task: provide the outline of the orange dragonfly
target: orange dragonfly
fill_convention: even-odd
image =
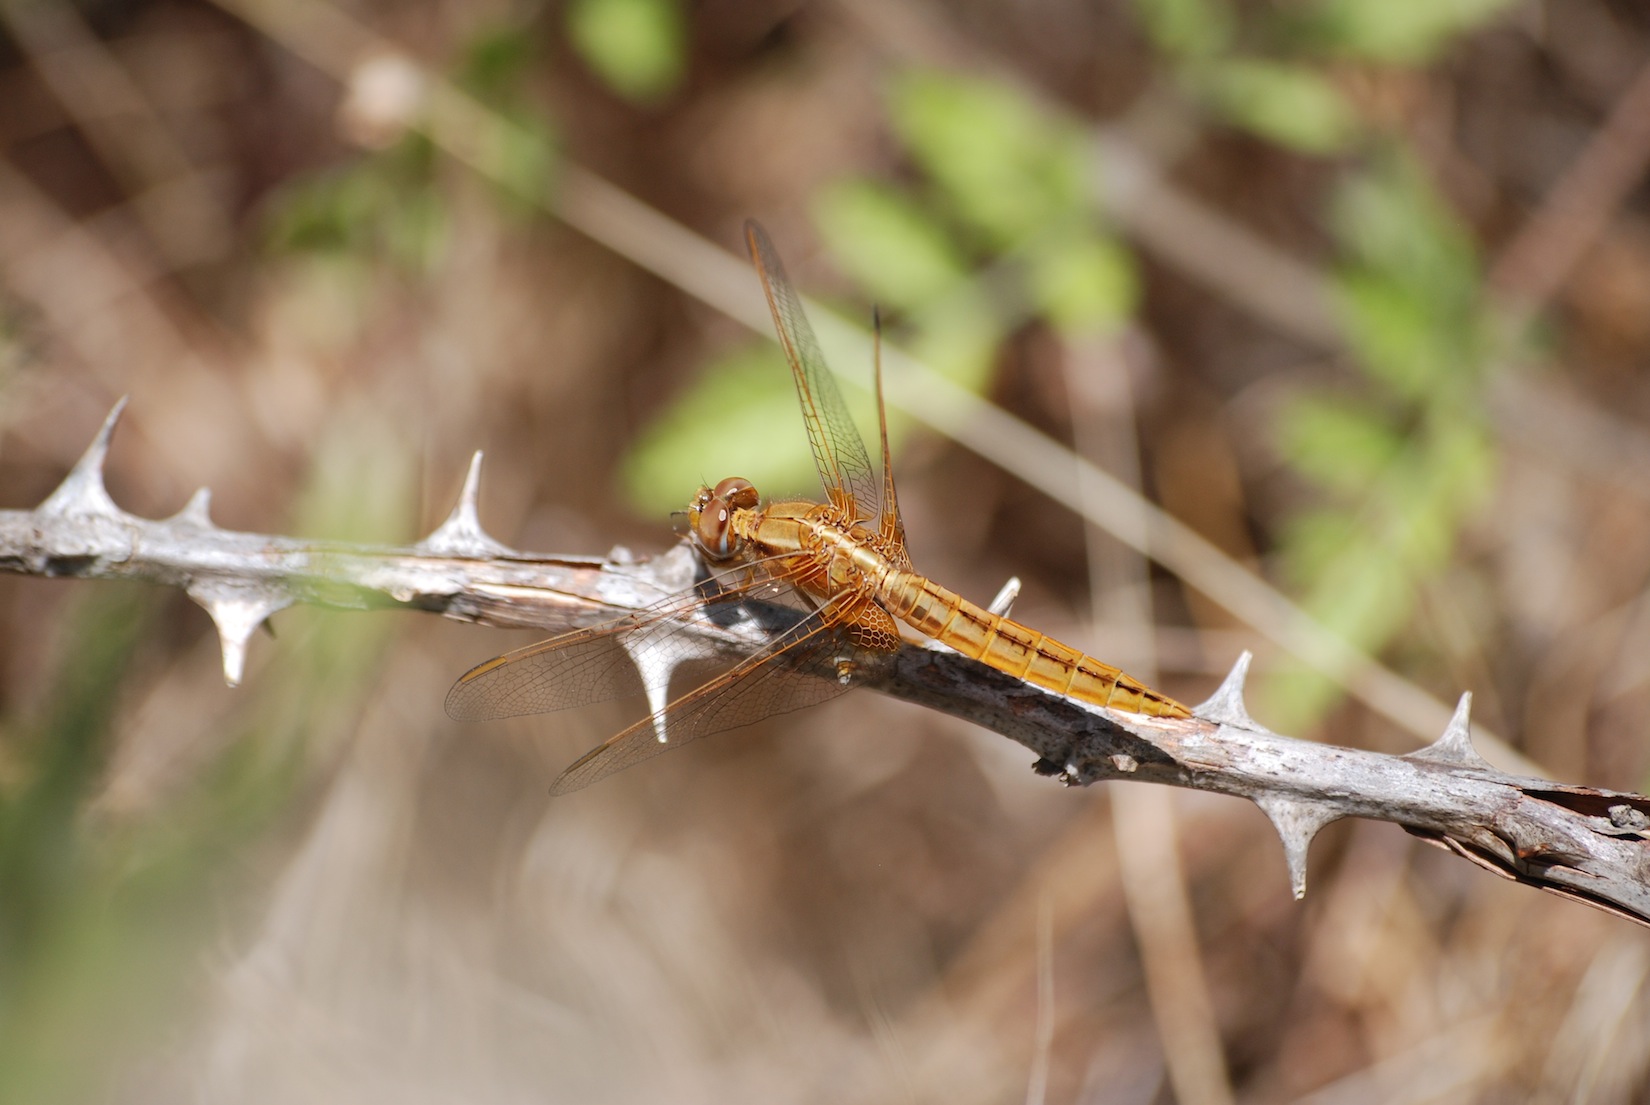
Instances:
[[[752,655],[617,734],[570,766],[551,788],[556,795],[580,789],[674,746],[831,698],[853,684],[856,671],[899,649],[901,624],[964,655],[1044,689],[1110,710],[1167,718],[1190,717],[1190,709],[1076,649],[964,599],[912,570],[892,479],[878,355],[874,366],[883,473],[879,482],[784,268],[764,230],[749,221],[745,234],[795,383],[826,501],[763,501],[750,481],[732,477],[699,491],[687,510],[688,538],[716,574],[697,587],[615,621],[566,633],[480,664],[458,680],[445,700],[449,714],[460,720],[492,719],[551,711],[617,696],[636,671],[669,671],[694,653],[688,621],[725,603],[747,603],[790,596],[803,615]]]

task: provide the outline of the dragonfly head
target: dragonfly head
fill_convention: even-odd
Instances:
[[[701,487],[688,510],[689,530],[694,541],[707,558],[720,561],[730,559],[740,552],[744,540],[733,527],[734,511],[755,509],[759,502],[758,492],[748,480],[736,477],[722,479],[714,488]]]

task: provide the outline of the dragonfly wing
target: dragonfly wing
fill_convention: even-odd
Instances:
[[[882,332],[880,311],[873,310],[874,372],[874,391],[876,399],[882,470],[882,490],[881,513],[877,521],[879,532],[889,546],[897,550],[901,567],[910,568],[903,522],[898,506],[897,495],[892,472],[882,374]]]
[[[880,513],[880,493],[866,449],[828,368],[815,335],[803,311],[801,300],[788,278],[772,242],[758,224],[749,220],[745,227],[748,246],[763,285],[781,345],[792,370],[818,472],[827,491],[838,506],[848,505],[841,500],[851,498],[856,516],[874,520]]]
[[[806,618],[765,648],[666,706],[659,714],[644,718],[592,750],[564,771],[552,788],[553,796],[576,791],[660,753],[708,735],[748,725],[767,717],[818,704],[846,691],[850,683],[835,677],[835,657],[848,655],[847,639],[827,607]]]
[[[620,692],[623,668],[617,665],[616,637],[624,630],[613,622],[566,633],[495,658],[469,670],[450,688],[444,704],[448,715],[459,721],[493,720],[555,710],[616,697]]]
[[[553,711],[607,700],[639,688],[637,671],[665,671],[706,656],[705,626],[693,623],[700,611],[725,607],[731,614],[737,604],[753,600],[779,600],[792,590],[781,579],[765,577],[743,567],[708,579],[689,591],[673,595],[649,607],[616,620],[558,635],[487,661],[464,674],[449,691],[446,701],[447,714],[460,721],[491,720]]]

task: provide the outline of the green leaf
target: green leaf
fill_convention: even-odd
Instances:
[[[1006,249],[1048,225],[1066,221],[1082,212],[1085,206],[1086,146],[1079,131],[1047,116],[1031,101],[1003,83],[934,72],[911,72],[894,82],[891,110],[894,125],[919,163],[934,179],[948,208],[996,249]]]
[[[1483,363],[1489,329],[1479,304],[1479,264],[1468,234],[1437,198],[1419,167],[1405,156],[1384,157],[1373,169],[1350,180],[1338,193],[1333,204],[1332,224],[1348,258],[1335,279],[1334,292],[1349,338],[1367,371],[1407,398],[1424,404],[1439,398],[1452,402],[1471,387]]]
[[[465,44],[463,56],[456,69],[454,79],[465,89],[495,105],[513,96],[521,79],[527,75],[539,60],[535,37],[524,25],[510,24],[490,27],[475,35]]]
[[[1451,511],[1463,516],[1477,509],[1493,492],[1497,475],[1498,454],[1493,437],[1481,419],[1470,421],[1444,413],[1447,425],[1430,452],[1429,460],[1440,474],[1442,484],[1449,490]]]
[[[1333,82],[1311,68],[1253,59],[1234,59],[1210,63],[1198,81],[1215,107],[1231,122],[1269,140],[1308,154],[1329,154],[1344,150],[1358,132],[1360,122],[1352,107]]]
[[[1233,33],[1234,19],[1230,6],[1220,0],[1134,0],[1133,6],[1142,26],[1154,44],[1166,53],[1185,59],[1209,58],[1226,50]]]
[[[1385,511],[1394,521],[1388,528],[1396,554],[1403,557],[1416,577],[1429,577],[1447,564],[1455,549],[1457,534],[1464,518],[1480,505],[1491,491],[1494,463],[1489,438],[1480,425],[1439,416],[1387,490]]]
[[[818,481],[791,377],[777,348],[769,343],[740,350],[711,367],[642,434],[622,466],[621,479],[625,498],[638,513],[653,517],[684,508],[698,487],[732,475],[750,479],[764,495],[819,494]]]
[[[1360,409],[1326,400],[1300,400],[1286,409],[1279,438],[1292,466],[1316,483],[1352,499],[1345,510],[1315,510],[1297,517],[1287,528],[1282,550],[1285,567],[1304,592],[1303,607],[1347,640],[1372,653],[1385,649],[1404,631],[1419,591],[1450,564],[1464,518],[1483,501],[1493,482],[1494,443],[1483,427],[1482,373],[1492,333],[1479,302],[1479,267],[1469,236],[1436,196],[1413,159],[1400,155],[1382,158],[1340,190],[1332,221],[1346,258],[1333,286],[1350,344],[1364,372],[1378,387],[1377,401]],[[1270,705],[1294,725],[1310,723],[1338,692],[1322,678],[1297,671],[1269,684]]]
[[[359,250],[367,244],[368,218],[375,204],[376,190],[369,174],[354,166],[295,181],[282,188],[266,210],[266,238],[271,248],[279,252],[304,252],[324,253]]]
[[[1298,589],[1305,589],[1315,580],[1322,577],[1331,565],[1353,545],[1365,538],[1355,517],[1346,510],[1306,507],[1284,521],[1279,545],[1282,573]]]
[[[858,179],[841,181],[827,187],[814,202],[814,218],[823,239],[841,267],[879,302],[906,312],[941,295],[961,280],[965,271],[962,257],[946,232],[928,211],[907,195],[881,183]]]
[[[566,17],[572,44],[584,61],[617,94],[639,104],[653,104],[678,87],[685,67],[686,32],[682,14],[675,0],[573,0]]]
[[[1451,377],[1457,369],[1450,354],[1448,328],[1460,325],[1458,320],[1440,316],[1439,305],[1416,294],[1415,289],[1379,274],[1349,273],[1338,277],[1333,286],[1344,329],[1365,370],[1408,400],[1424,400],[1426,391],[1453,392]]]
[[[1133,314],[1139,298],[1139,286],[1132,255],[1113,239],[1093,233],[1056,234],[1038,243],[1028,256],[1031,293],[1041,312],[1059,329],[1074,334],[1113,331]]]
[[[1292,657],[1280,655],[1268,671],[1262,673],[1253,690],[1253,712],[1281,731],[1293,733],[1301,732],[1314,725],[1337,704],[1343,693],[1338,684]]]
[[[954,383],[976,394],[982,393],[991,379],[999,344],[1004,334],[1004,321],[989,293],[976,283],[920,314],[915,320],[915,333],[907,344],[914,357]]]
[[[524,220],[538,218],[540,205],[553,188],[560,165],[559,136],[546,120],[526,110],[500,109],[504,124],[493,129],[490,135],[492,140],[485,152],[486,163],[491,176],[498,184],[506,212]]]
[[[448,223],[445,206],[433,183],[433,154],[427,139],[410,133],[394,145],[359,162],[286,185],[270,205],[266,217],[266,242],[278,252],[351,255],[386,260],[413,272],[427,272],[440,262],[446,250]]]
[[[1344,637],[1364,647],[1378,646],[1390,638],[1410,617],[1415,597],[1414,586],[1406,565],[1387,548],[1377,542],[1366,541],[1349,548],[1327,571],[1307,599],[1307,604],[1321,622]]]
[[[1380,412],[1342,398],[1301,396],[1289,401],[1279,416],[1279,442],[1287,461],[1300,473],[1335,491],[1349,495],[1363,493],[1384,473],[1406,445]]]
[[[1342,533],[1349,540],[1323,563],[1323,570],[1302,603],[1324,626],[1360,648],[1376,652],[1412,618],[1417,587],[1402,558],[1393,555],[1385,543],[1357,537],[1356,532],[1343,524]],[[1263,681],[1260,697],[1266,716],[1280,718],[1280,726],[1300,727],[1310,724],[1339,697],[1339,689],[1322,676],[1291,662],[1280,663],[1277,674]]]
[[[1393,152],[1378,159],[1370,170],[1352,177],[1338,190],[1331,204],[1330,223],[1337,238],[1355,264],[1386,272],[1406,283],[1417,285],[1419,293],[1428,298],[1444,298],[1458,305],[1474,298],[1480,274],[1471,236],[1433,190],[1424,169],[1408,154]]]
[[[1320,0],[1300,17],[1306,35],[1323,49],[1374,61],[1417,66],[1427,64],[1445,50],[1456,37],[1475,30],[1512,6],[1514,0]]]

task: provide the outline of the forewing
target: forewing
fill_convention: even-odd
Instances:
[[[556,781],[550,793],[558,795],[576,791],[656,755],[708,735],[754,723],[766,717],[818,704],[845,691],[849,684],[834,677],[833,653],[843,650],[848,639],[825,609],[809,616],[771,644],[666,706],[660,715],[645,717],[576,761]]]
[[[639,687],[636,670],[672,670],[676,664],[704,658],[704,626],[691,624],[695,615],[707,605],[779,599],[791,589],[780,579],[762,575],[760,568],[746,567],[714,577],[689,590],[616,620],[558,635],[492,659],[470,670],[453,685],[446,699],[447,714],[461,721],[489,720],[548,712],[608,700]]]
[[[818,473],[828,493],[840,507],[845,496],[853,497],[855,517],[870,521],[881,514],[880,492],[866,449],[844,403],[796,293],[768,236],[756,222],[748,221],[745,228],[749,249],[762,281],[781,345],[793,373]]]

